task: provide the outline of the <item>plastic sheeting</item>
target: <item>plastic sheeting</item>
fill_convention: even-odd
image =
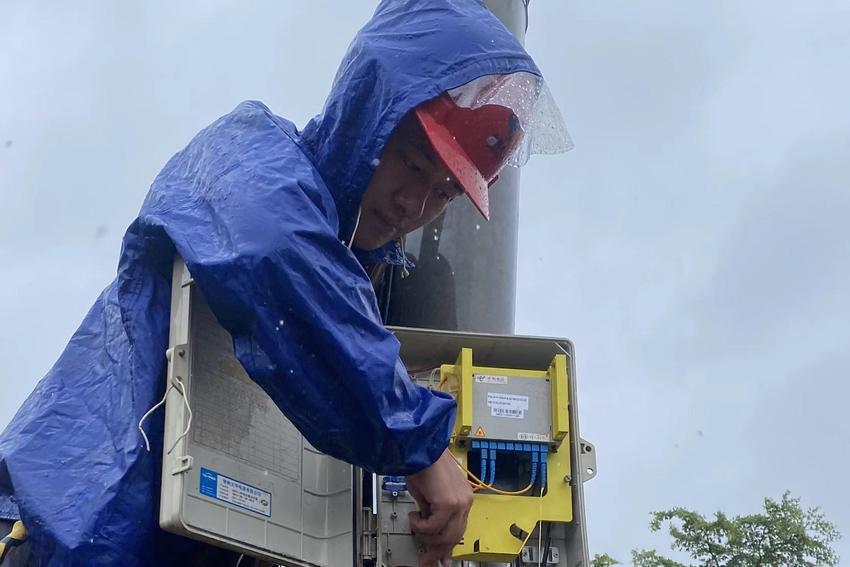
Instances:
[[[200,544],[161,532],[157,522],[161,452],[162,413],[145,423],[154,445],[148,454],[137,429],[139,418],[162,396],[168,331],[171,263],[175,252],[182,256],[220,323],[231,333],[240,363],[314,446],[331,455],[383,474],[406,474],[429,466],[446,447],[454,414],[454,401],[411,384],[398,357],[398,342],[381,324],[372,287],[356,256],[341,242],[350,236],[357,207],[387,138],[403,116],[418,104],[482,75],[523,71],[539,74],[534,64],[514,38],[482,4],[473,0],[385,1],[351,44],[322,113],[301,132],[257,102],[245,102],[198,134],[187,147],[171,159],[154,182],[138,216],[125,233],[117,277],[100,295],[55,365],[34,390],[0,438],[0,516],[24,519],[37,563],[45,565],[186,565],[188,557],[198,558]],[[399,258],[393,245],[382,252],[385,259]]]

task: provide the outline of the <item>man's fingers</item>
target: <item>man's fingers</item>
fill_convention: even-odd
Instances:
[[[462,539],[466,526],[469,511],[473,501],[473,493],[465,475],[461,472],[457,462],[448,450],[445,450],[438,460],[425,469],[406,477],[408,490],[420,506],[421,511],[409,514],[410,528],[419,541],[426,544],[428,551],[422,557],[419,564],[429,567],[438,565],[441,561],[448,566],[452,548]]]
[[[457,543],[462,539],[466,524],[466,514],[452,514],[444,518],[438,518],[439,522],[429,523],[434,516],[427,518],[423,518],[418,512],[413,512],[409,516],[411,530],[417,537],[420,541],[429,545],[453,545]]]
[[[411,531],[418,535],[427,536],[440,534],[446,527],[449,522],[452,518],[452,514],[449,510],[443,509],[432,510],[430,515],[425,515],[421,512],[412,512],[408,515]]]
[[[419,556],[418,567],[450,567],[452,545],[441,545],[439,546],[429,546],[426,552]]]
[[[407,486],[407,490],[414,499],[419,507],[422,515],[426,517],[430,515],[430,506],[427,500],[417,488],[410,483]]]

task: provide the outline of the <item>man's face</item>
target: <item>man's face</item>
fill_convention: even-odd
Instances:
[[[354,238],[354,245],[363,250],[373,250],[432,221],[443,212],[448,203],[462,192],[449,172],[435,154],[416,117],[410,113],[401,123],[389,140],[362,198],[360,223]]]

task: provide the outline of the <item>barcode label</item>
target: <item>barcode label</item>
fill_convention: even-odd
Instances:
[[[491,408],[491,415],[495,417],[504,417],[518,419],[524,419],[524,411],[520,409],[503,408],[495,406]]]
[[[521,441],[547,442],[549,442],[550,438],[548,434],[533,433],[523,432],[518,432],[517,435],[517,439]]]
[[[518,419],[524,419],[524,412],[528,410],[529,402],[528,396],[500,393],[488,392],[487,397],[487,404],[490,408],[491,412],[491,416]]]

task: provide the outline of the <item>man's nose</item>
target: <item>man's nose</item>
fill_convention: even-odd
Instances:
[[[429,188],[424,184],[416,184],[413,186],[407,186],[398,192],[396,196],[396,203],[402,210],[405,218],[409,220],[415,220],[420,218],[424,212],[430,192]]]

